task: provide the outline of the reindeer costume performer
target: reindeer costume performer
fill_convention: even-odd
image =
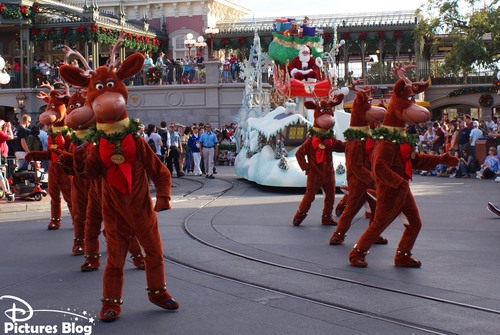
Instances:
[[[322,188],[325,195],[323,212],[321,221],[323,225],[336,225],[337,223],[333,220],[332,215],[335,198],[335,175],[332,158],[332,151],[344,152],[345,146],[343,142],[335,139],[332,128],[335,122],[333,116],[333,108],[342,102],[344,95],[339,93],[334,99],[329,101],[322,100],[317,103],[310,101],[305,101],[304,106],[308,109],[314,109],[314,121],[313,126],[309,131],[310,135],[297,151],[296,156],[298,164],[307,176],[306,192],[293,219],[293,226],[299,226],[305,218],[310,207],[315,198],[315,194]]]
[[[356,88],[356,85],[360,84],[364,81],[361,79],[351,82],[350,89],[357,93],[352,105],[350,123],[350,127],[343,133],[346,139],[345,158],[346,156],[348,194],[345,208],[338,222],[337,228],[330,239],[330,244],[335,245],[343,243],[344,239],[354,217],[368,200],[370,208],[370,224],[372,220],[375,208],[375,201],[368,196],[367,191],[368,188],[374,189],[375,187],[371,171],[371,157],[374,145],[374,142],[371,136],[371,130],[369,126],[369,122],[381,122],[384,118],[385,112],[384,108],[372,105],[370,95],[371,91],[376,91],[376,87],[365,87],[364,89]],[[383,244],[387,244],[387,240],[381,237],[374,243]]]
[[[49,96],[42,91],[37,97],[43,100],[47,105],[46,110],[39,116],[39,121],[45,124],[49,127],[48,147],[46,151],[35,151],[27,153],[25,160],[28,162],[34,160],[51,160],[48,170],[48,188],[51,201],[51,217],[48,226],[49,231],[57,229],[61,226],[61,193],[68,206],[69,210],[72,215],[71,190],[71,183],[72,177],[63,171],[60,165],[55,163],[58,156],[49,150],[55,148],[65,151],[69,149],[70,142],[69,129],[65,127],[64,120],[66,116],[66,108],[69,98],[69,92],[64,94],[56,90],[48,84],[41,85],[50,89]],[[77,233],[75,230],[75,239]]]
[[[65,65],[60,68],[60,74],[68,83],[81,87],[87,87],[87,102],[96,115],[98,143],[88,152],[87,144],[74,152],[74,169],[92,179],[102,177],[102,203],[104,224],[106,233],[108,258],[104,273],[102,307],[99,317],[104,321],[115,321],[121,312],[121,299],[123,283],[123,269],[131,235],[135,235],[144,249],[149,300],[160,307],[172,310],[180,306],[167,292],[165,282],[162,246],[156,216],[154,212],[169,209],[171,180],[169,172],[149,146],[136,132],[137,126],[128,119],[125,107],[129,95],[122,79],[131,77],[141,70],[144,62],[144,55],[136,53],[126,58],[121,66],[115,71],[118,64],[114,58],[118,44],[125,39],[122,33],[111,52],[109,65],[100,67],[94,71],[90,70],[84,71],[78,68]],[[157,201],[154,209],[149,192],[148,175],[157,187]]]
[[[86,90],[77,89],[70,99],[68,105],[68,112],[64,123],[73,130],[71,141],[70,154],[66,154],[62,152],[59,160],[68,171],[68,173],[73,175],[72,190],[72,200],[75,216],[75,233],[78,225],[78,230],[81,234],[82,241],[84,241],[83,248],[85,255],[85,261],[81,266],[81,272],[96,271],[100,265],[99,240],[98,238],[101,230],[102,216],[101,200],[102,178],[97,178],[93,180],[86,179],[74,172],[72,155],[76,149],[87,141],[92,143],[89,128],[96,125],[96,118],[94,113],[90,107],[86,102]],[[142,254],[140,246],[135,236],[131,236],[129,250],[134,265],[141,270],[145,270],[144,258]],[[67,58],[74,54],[84,65],[88,65],[85,59],[79,52],[72,50],[67,47],[63,47]],[[89,150],[93,146],[89,144]],[[85,70],[91,70],[89,67]]]
[[[374,219],[360,238],[349,255],[351,265],[364,268],[368,264],[365,259],[369,249],[385,229],[400,215],[405,227],[404,232],[399,244],[394,261],[396,266],[403,267],[421,267],[421,262],[413,259],[411,251],[421,228],[421,222],[418,209],[409,186],[409,180],[412,175],[412,169],[433,170],[437,164],[454,165],[458,164],[458,159],[447,154],[440,156],[418,154],[414,152],[416,141],[413,137],[406,134],[405,123],[416,124],[427,121],[430,114],[427,109],[416,104],[414,95],[424,91],[429,86],[428,82],[413,83],[404,76],[404,71],[414,65],[394,67],[394,71],[399,79],[394,86],[388,109],[381,127],[374,130],[374,138],[377,140],[373,154],[372,171],[376,186],[376,194],[377,202]]]

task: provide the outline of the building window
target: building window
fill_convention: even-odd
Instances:
[[[173,57],[175,59],[183,59],[188,54],[188,50],[185,46],[184,42],[186,37],[185,35],[180,35],[176,37],[175,36],[173,46],[174,44]]]

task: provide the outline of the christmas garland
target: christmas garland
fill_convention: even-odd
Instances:
[[[495,91],[500,91],[500,82],[499,78],[500,70],[495,76],[493,83],[493,87]]]
[[[28,19],[33,19],[38,11],[38,6],[31,6],[29,7],[25,5],[20,5],[15,8],[16,9],[11,9],[4,4],[4,3],[0,3],[0,14],[3,18],[8,19],[16,19],[20,17]]]
[[[392,142],[396,144],[400,145],[404,143],[408,143],[413,151],[415,148],[417,143],[417,139],[415,135],[411,134],[404,136],[400,135],[397,130],[394,129],[392,132],[387,128],[382,126],[373,130],[373,140],[384,140]]]
[[[462,95],[480,93],[496,93],[496,89],[494,87],[486,86],[483,86],[479,87],[472,87],[464,88],[456,90],[453,91],[448,94],[449,97],[453,97]]]
[[[49,127],[47,134],[51,137],[52,143],[55,143],[55,138],[59,135],[63,135],[61,136],[66,137],[67,135],[72,133],[71,129],[66,127],[65,128],[65,129],[60,132],[54,132],[52,131],[52,127]]]
[[[318,132],[311,127],[311,128],[308,129],[308,133],[310,137],[316,137],[322,140],[322,141],[328,139],[332,139],[335,137],[334,134],[333,129],[331,129],[326,133],[322,133]]]
[[[94,142],[98,145],[101,138],[107,139],[109,143],[112,142],[116,147],[112,150],[117,154],[121,154],[123,151],[121,147],[121,143],[124,138],[130,133],[133,137],[138,137],[137,133],[139,129],[140,122],[133,119],[129,119],[129,125],[125,127],[124,131],[110,134],[106,134],[103,130],[97,130],[96,126],[89,127],[89,133],[87,137],[87,141]]]
[[[483,107],[488,107],[492,106],[493,102],[493,97],[489,94],[484,94],[480,96],[479,100],[479,104]]]
[[[34,28],[31,29],[31,34],[35,42],[39,42],[50,41],[56,44],[61,44],[67,42],[76,42],[82,40],[94,41],[95,42],[107,44],[114,44],[118,38],[120,31],[91,24],[90,27],[80,26],[71,28],[67,27],[60,28],[48,28],[44,29]],[[125,35],[125,41],[121,43],[124,47],[137,50],[150,52],[167,51],[168,49],[168,45],[167,41],[152,38],[145,36],[133,35],[131,32]]]
[[[351,128],[347,128],[344,132],[343,134],[345,139],[348,140],[365,140],[368,138],[372,138],[372,135],[362,131]]]
[[[157,67],[152,67],[147,71],[146,76],[148,81],[154,83],[158,83],[162,77],[162,75],[161,70]]]

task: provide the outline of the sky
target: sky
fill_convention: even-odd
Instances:
[[[234,0],[238,4],[253,11],[246,17],[252,17],[252,13],[256,17],[278,17],[294,15],[300,17],[309,15],[328,14],[361,13],[405,10],[417,10],[426,0],[385,0],[381,1],[373,0],[356,0],[352,1],[324,0],[254,0],[250,1],[238,0]]]

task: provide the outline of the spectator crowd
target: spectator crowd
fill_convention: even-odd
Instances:
[[[473,120],[470,115],[466,115],[458,116],[451,120],[446,115],[440,120],[421,124],[417,127],[413,126],[408,127],[407,132],[418,136],[418,151],[422,153],[441,155],[448,153],[459,157],[459,164],[454,167],[438,166],[436,170],[432,171],[420,171],[420,175],[445,177],[454,178],[467,178],[474,176],[479,179],[493,179],[500,175],[499,168],[500,134],[500,119],[496,117],[487,116],[485,120]],[[477,155],[476,144],[479,139],[484,139],[491,138],[495,140],[496,145],[487,148],[488,154],[482,163],[476,160]]]

